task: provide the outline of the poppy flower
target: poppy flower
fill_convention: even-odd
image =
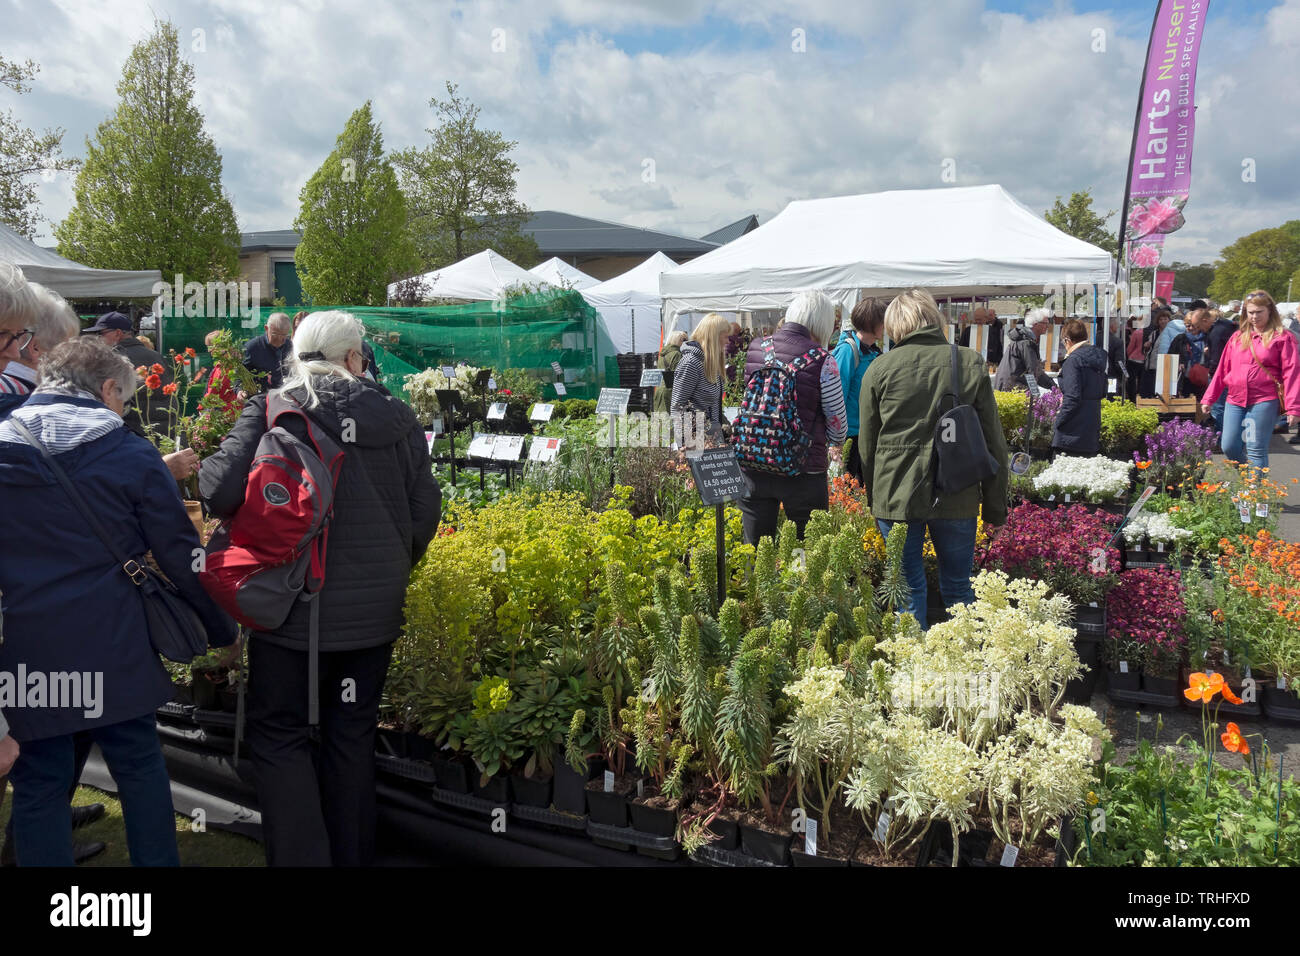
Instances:
[[[1235,705],[1240,705],[1244,701],[1234,693],[1225,681],[1221,688],[1224,700]]]
[[[164,367],[159,363],[155,363],[148,369],[152,374],[160,376],[165,373]]]
[[[1210,675],[1199,672],[1189,675],[1189,687],[1184,690],[1184,694],[1187,699],[1194,701],[1210,702],[1216,694],[1223,690],[1223,676],[1217,673]]]
[[[177,383],[171,383],[163,387],[163,394],[169,396],[174,395],[178,389]]]
[[[185,355],[190,358],[196,357],[196,353],[195,349],[191,347],[187,347],[185,350]]]
[[[150,374],[145,380],[146,387],[151,390],[158,390],[162,385],[162,381],[159,374]]]
[[[1136,467],[1140,470],[1145,470],[1151,466],[1152,462],[1148,460],[1149,461],[1142,461],[1136,462]]]
[[[1246,755],[1250,753],[1249,745],[1241,733],[1237,724],[1233,722],[1228,722],[1225,732],[1221,734],[1221,740],[1225,749],[1231,752]]]

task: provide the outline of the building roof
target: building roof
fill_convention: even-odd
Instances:
[[[535,211],[521,231],[532,235],[544,257],[559,256],[650,256],[658,250],[670,255],[695,256],[718,247],[716,242],[688,238],[641,228],[549,210]]]
[[[723,245],[757,228],[758,224],[757,217],[752,214],[705,235],[701,239],[705,241]]]
[[[291,229],[241,233],[241,253],[277,250],[294,250],[301,242],[302,234]]]

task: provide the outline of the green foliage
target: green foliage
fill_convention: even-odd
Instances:
[[[1028,395],[1025,390],[1007,392],[995,391],[994,395],[1005,439],[1009,447],[1024,447],[1024,431],[1028,409]]]
[[[1142,449],[1145,436],[1155,433],[1159,426],[1159,413],[1153,408],[1140,408],[1134,404],[1123,400],[1106,400],[1101,403],[1101,454],[1120,460],[1131,460],[1133,452]]]
[[[553,420],[562,419],[569,419],[573,420],[587,418],[594,416],[596,405],[596,400],[582,399],[567,399],[554,402],[555,407],[553,416]]]
[[[1211,264],[1192,265],[1184,262],[1174,261],[1166,267],[1175,272],[1176,277],[1176,288],[1181,293],[1196,298],[1206,299],[1211,298],[1209,289],[1215,275],[1215,266]]]
[[[1094,209],[1090,188],[1081,192],[1073,192],[1067,202],[1062,202],[1061,196],[1057,196],[1051,209],[1044,212],[1044,218],[1055,227],[1068,234],[1103,249],[1114,256],[1116,252],[1117,236],[1111,233],[1107,224],[1116,211],[1111,210],[1100,216]]]
[[[133,47],[116,90],[121,100],[113,116],[99,125],[93,141],[87,140],[87,156],[75,182],[73,208],[55,231],[59,254],[94,267],[132,270],[159,269],[166,280],[179,273],[188,281],[206,281],[237,276],[240,236],[232,205],[221,184],[222,158],[203,126],[203,117],[194,103],[194,67],[181,57],[177,30],[170,22],[155,21],[153,35]]]
[[[80,165],[78,160],[61,156],[63,128],[49,129],[39,133],[20,124],[11,109],[0,115],[0,220],[28,239],[36,239],[36,227],[45,219],[38,212],[39,199],[34,178],[37,174],[77,170]],[[27,81],[35,77],[40,68],[31,60],[22,63],[6,60],[0,55],[0,84],[19,94],[30,92]]]
[[[477,128],[479,108],[458,96],[456,84],[446,83],[447,101],[431,98],[430,105],[437,118],[437,126],[427,130],[433,140],[429,146],[395,152],[391,158],[399,174],[410,217],[408,224],[424,269],[435,269],[489,248],[527,269],[541,260],[535,241],[520,232],[531,213],[516,197],[518,165],[509,157],[517,143],[505,140],[499,132]]]
[[[417,267],[414,248],[405,230],[406,208],[393,168],[384,155],[382,134],[368,101],[350,116],[333,150],[299,193],[300,210],[293,227],[303,233],[294,255],[305,294],[317,304],[382,305],[386,300],[388,283],[409,274]]]
[[[1288,281],[1300,266],[1300,220],[1291,220],[1280,226],[1256,231],[1240,238],[1222,250],[1209,290],[1210,296],[1221,302],[1244,297],[1245,293],[1254,289],[1265,289],[1276,301],[1283,301],[1287,293]]]

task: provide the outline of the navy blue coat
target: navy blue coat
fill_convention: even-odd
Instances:
[[[1059,382],[1063,398],[1055,423],[1051,447],[1078,455],[1091,456],[1098,454],[1100,446],[1100,416],[1101,400],[1106,397],[1108,357],[1105,350],[1097,346],[1083,345],[1067,356],[1062,365]]]
[[[287,339],[285,343],[278,348],[272,347],[265,335],[260,335],[247,342],[244,347],[244,365],[259,379],[264,391],[273,388],[279,388],[283,381],[283,364],[290,354],[293,347],[292,339]]]
[[[102,674],[101,714],[87,718],[84,708],[5,706],[4,713],[18,742],[48,738],[147,715],[172,697],[172,684],[149,642],[142,600],[136,587],[89,528],[34,448],[24,443],[0,442],[0,495],[4,507],[3,546],[0,550],[0,589],[4,596],[4,642],[0,647],[0,672],[16,674],[21,663],[30,672],[96,672]],[[135,557],[151,550],[157,564],[191,602],[206,626],[211,646],[226,646],[235,639],[235,624],[206,596],[191,568],[199,538],[181,500],[175,483],[153,445],[122,427],[56,456],[122,552]],[[28,405],[65,403],[103,409],[93,400],[37,393],[28,399]]]

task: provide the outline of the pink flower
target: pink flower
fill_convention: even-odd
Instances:
[[[1160,262],[1161,254],[1160,247],[1152,243],[1140,243],[1130,248],[1130,262],[1140,268],[1154,268]]]
[[[1135,215],[1130,213],[1130,227],[1133,231],[1133,238],[1139,238],[1153,234],[1157,234],[1173,231],[1168,227],[1180,216],[1180,209],[1173,199],[1153,199],[1143,208],[1138,206],[1134,211]]]

